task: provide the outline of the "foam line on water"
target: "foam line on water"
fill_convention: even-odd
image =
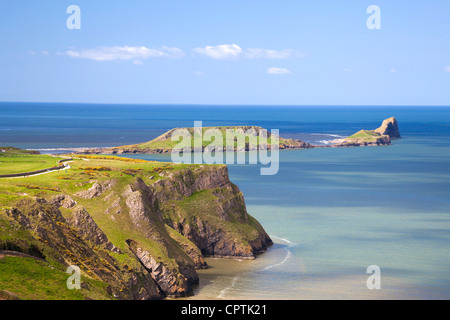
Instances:
[[[331,137],[344,138],[344,136],[335,134],[331,134],[319,133],[311,133],[311,135],[329,136]]]
[[[216,297],[219,299],[223,299],[225,295],[226,291],[227,291],[235,286],[236,283],[238,279],[238,276],[235,276],[232,281],[231,285],[221,290],[218,296]]]
[[[291,246],[297,245],[297,243],[294,243],[287,239],[278,237],[273,235],[269,235],[271,238],[283,241],[284,242]]]
[[[292,254],[292,253],[289,249],[285,248],[284,249],[287,253],[283,260],[280,262],[276,264],[271,265],[264,268],[263,271],[280,266],[287,262],[291,256]]]

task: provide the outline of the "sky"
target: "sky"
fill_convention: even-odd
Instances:
[[[450,0],[423,1],[389,0],[308,0],[194,0],[146,1],[23,0],[2,2],[0,13],[0,101],[157,104],[307,105],[450,105]],[[69,9],[71,4],[79,7],[80,15]],[[367,9],[372,5],[379,7],[379,13]],[[379,29],[368,27],[379,21]],[[73,27],[79,20],[79,29]]]

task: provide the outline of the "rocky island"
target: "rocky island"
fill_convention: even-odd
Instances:
[[[361,130],[354,134],[346,138],[342,139],[336,139],[331,141],[329,147],[340,147],[363,146],[368,146],[387,145],[391,144],[391,140],[400,138],[400,135],[396,118],[392,117],[391,118],[385,119],[380,127],[374,130]]]
[[[313,148],[336,147],[376,146],[383,145],[390,145],[392,139],[396,139],[400,137],[397,121],[393,116],[392,118],[385,119],[380,127],[374,130],[362,130],[346,138],[333,140],[327,145],[315,145],[296,139],[284,138],[278,135],[279,147],[280,150],[295,149],[308,149]],[[193,128],[174,128],[154,139],[150,141],[138,144],[120,146],[111,148],[84,149],[77,152],[81,154],[140,154],[163,153],[171,153],[178,142],[170,140],[175,130],[184,129],[193,134]],[[267,130],[258,126],[222,126],[220,127],[213,127],[203,128],[203,132],[209,129],[219,130],[225,138],[225,130],[234,130],[239,131],[241,136],[245,136],[244,139],[249,139],[250,136],[259,137],[263,131],[267,134],[268,141],[267,145],[270,150],[271,146],[271,133]],[[249,151],[259,149],[259,142],[252,144],[246,141],[244,149],[240,150],[235,147],[233,151]],[[208,142],[203,142],[202,151],[209,147]],[[221,151],[225,151],[225,139],[221,144]],[[194,146],[191,146],[191,151],[194,152]]]

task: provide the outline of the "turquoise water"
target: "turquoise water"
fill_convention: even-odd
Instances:
[[[254,261],[232,261],[213,259],[206,260],[213,268],[200,272],[202,281],[194,299],[450,299],[450,209],[450,150],[444,141],[430,146],[431,141],[405,137],[386,147],[298,150],[281,152],[280,170],[275,176],[260,176],[258,166],[240,165],[229,165],[230,177],[240,188],[246,200],[248,212],[258,218],[276,244]],[[366,271],[371,264],[381,268],[381,290],[367,290],[366,281],[369,276]]]
[[[450,299],[450,108],[400,107],[297,107],[155,106],[61,105],[0,103],[0,145],[13,145],[18,147],[43,149],[109,146],[147,141],[173,127],[192,126],[194,120],[202,120],[205,125],[260,125],[268,129],[280,129],[281,135],[304,138],[312,142],[332,138],[336,135],[349,135],[360,129],[372,129],[378,127],[383,119],[394,115],[398,120],[402,137],[390,146],[376,147],[280,151],[280,171],[274,176],[260,176],[259,165],[229,165],[230,178],[244,193],[248,211],[260,221],[276,244],[253,261],[239,261],[207,259],[212,268],[200,272],[201,282],[193,298],[224,299],[385,299],[394,298],[417,299]],[[368,290],[366,268],[375,264],[381,268],[381,290]],[[170,160],[168,156],[146,155],[140,158]]]
[[[267,265],[262,271],[248,273],[257,282],[268,286],[259,294],[263,298],[365,298],[450,298],[450,218],[449,214],[450,196],[450,149],[446,147],[427,146],[412,139],[405,138],[388,147],[287,151],[282,154],[279,174],[272,176],[248,177],[248,169],[241,167],[230,167],[231,176],[244,193],[249,213],[256,216],[278,244],[266,255]],[[378,265],[381,269],[382,289],[375,292],[366,288],[366,268],[371,265]],[[251,288],[235,285],[236,297],[251,298],[253,294]]]

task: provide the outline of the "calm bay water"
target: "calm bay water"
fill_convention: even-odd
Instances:
[[[145,106],[0,103],[0,145],[11,145],[23,148],[44,149],[113,146],[147,141],[174,127],[192,126],[194,120],[202,120],[204,126],[223,125],[259,125],[269,129],[279,129],[282,136],[301,138],[314,143],[340,136],[347,136],[361,129],[375,129],[386,118],[393,116],[397,118],[403,138],[386,147],[377,147],[280,151],[280,170],[275,176],[261,176],[257,165],[229,165],[230,178],[244,193],[248,211],[260,221],[275,243],[266,253],[251,261],[207,259],[212,268],[200,271],[201,282],[193,298],[224,299],[312,299],[410,298],[415,299],[450,298],[450,108],[422,107],[305,107]],[[381,290],[368,290],[366,286],[366,268],[377,264],[381,269]],[[165,155],[140,155],[146,159],[171,160]]]

